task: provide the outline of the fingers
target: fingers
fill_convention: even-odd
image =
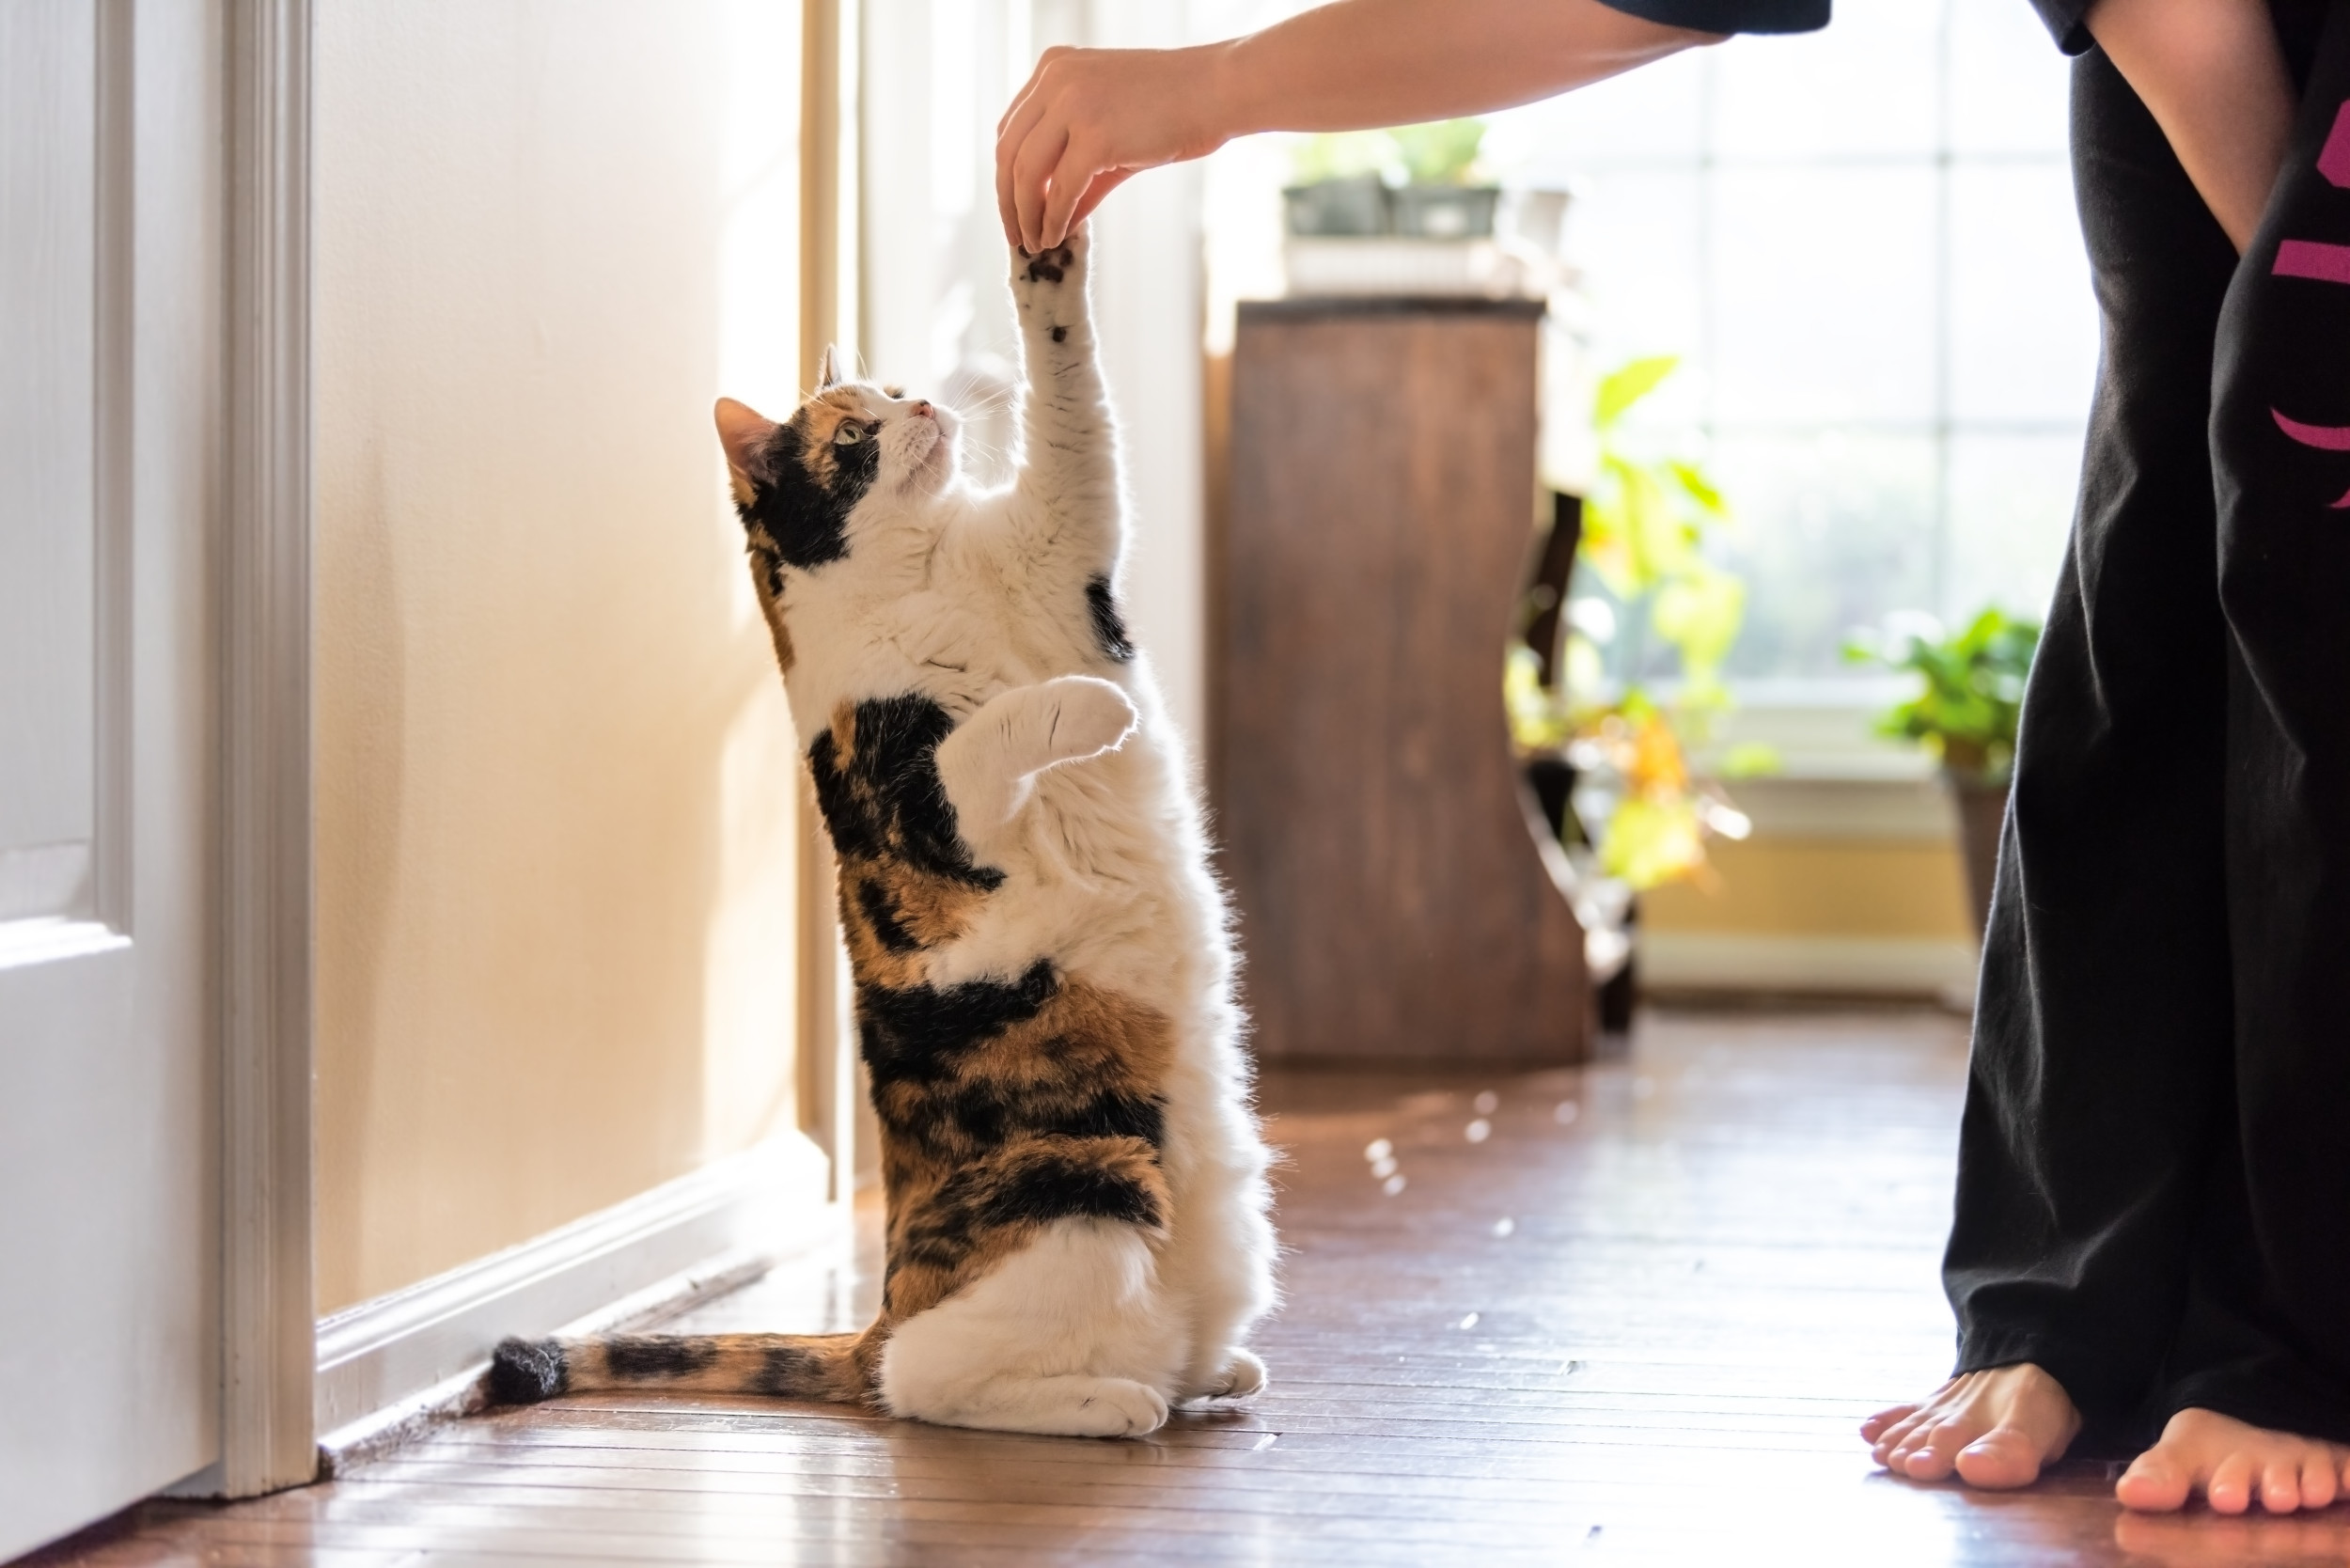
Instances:
[[[1020,107],[1033,97],[1048,67],[1073,51],[1066,45],[1054,45],[1042,52],[1030,75],[999,119],[996,131],[1000,140]]]
[[[1073,230],[1084,222],[1111,192],[1139,171],[1135,169],[1118,168],[1096,173],[1077,206],[1070,226]]]
[[[1033,249],[1050,249],[1062,243],[1075,218],[1078,201],[1089,190],[1096,176],[1107,172],[1093,155],[1092,149],[1073,135],[1067,140],[1051,177],[1051,181]]]
[[[1032,76],[1030,86],[1008,111],[999,133],[996,152],[996,195],[1008,243],[1026,248],[1020,217],[1018,199],[1022,159],[1026,154],[1044,114],[1043,102],[1037,89],[1037,78]]]
[[[1017,244],[1031,255],[1047,248],[1042,237],[1046,194],[1044,185],[1063,158],[1069,138],[1066,125],[1055,120],[1042,119],[1029,129],[1013,161],[1011,197]]]

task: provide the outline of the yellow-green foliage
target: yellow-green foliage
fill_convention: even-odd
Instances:
[[[1460,118],[1385,130],[1321,133],[1301,140],[1292,154],[1293,181],[1301,185],[1375,174],[1390,184],[1474,184],[1481,173],[1479,159],[1486,126],[1480,118]]]

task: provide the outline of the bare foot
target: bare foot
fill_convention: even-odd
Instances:
[[[2341,1446],[2253,1426],[2204,1409],[2188,1408],[2171,1418],[2156,1444],[2137,1458],[2116,1485],[2116,1497],[2126,1508],[2149,1513],[2176,1511],[2200,1492],[2216,1513],[2233,1514],[2246,1513],[2256,1495],[2263,1508],[2273,1514],[2327,1507],[2343,1489],[2350,1450]]]
[[[2024,1363],[1963,1374],[1950,1380],[1921,1404],[1898,1406],[1874,1415],[1861,1429],[1875,1460],[1895,1474],[1920,1481],[1940,1481],[1955,1472],[1966,1484],[1988,1489],[2009,1489],[2031,1484],[2044,1466],[2060,1459],[2080,1428],[2080,1418],[2060,1383],[2033,1364]]]

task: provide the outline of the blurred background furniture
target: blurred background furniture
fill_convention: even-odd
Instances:
[[[1245,303],[1240,308],[1233,372],[1229,524],[1211,557],[1211,782],[1225,871],[1237,901],[1257,1049],[1265,1058],[1566,1064],[1585,1058],[1590,1034],[1582,933],[1548,864],[1559,852],[1540,824],[1512,755],[1498,686],[1499,653],[1513,629],[1534,523],[1538,302],[1359,298]]]

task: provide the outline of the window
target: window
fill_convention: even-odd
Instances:
[[[1738,513],[1721,557],[1748,582],[1747,620],[1730,669],[1749,705],[1863,697],[1839,649],[1849,629],[1906,609],[1959,620],[1988,603],[2037,617],[2050,594],[2068,526],[2096,357],[2097,322],[2077,230],[2065,149],[2067,67],[2022,0],[1838,0],[1835,24],[1822,35],[1740,40],[1494,118],[1487,148],[1511,182],[1573,188],[1567,241],[1591,305],[1594,357],[1604,367],[1641,353],[1681,353],[1684,368],[1637,414],[1651,436],[1705,452]]]

